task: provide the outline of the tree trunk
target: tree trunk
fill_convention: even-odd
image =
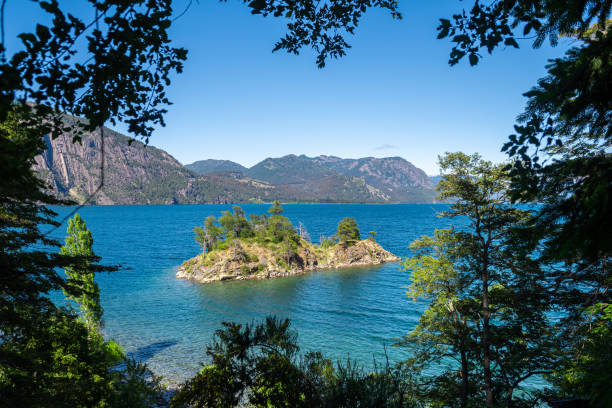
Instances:
[[[487,251],[485,247],[485,259],[481,276],[482,282],[483,298],[482,296],[483,318],[482,347],[483,351],[483,364],[486,398],[486,406],[491,408],[494,404],[494,400],[492,391],[491,370],[491,362],[489,338],[489,323],[490,315],[488,289],[488,272]]]
[[[468,365],[467,354],[465,350],[464,339],[461,339],[461,362],[462,378],[461,401],[461,408],[466,408],[468,403],[469,384],[468,373]]]

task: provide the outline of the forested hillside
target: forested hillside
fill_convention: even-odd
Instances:
[[[276,159],[267,159],[249,169],[228,160],[204,160],[185,166],[163,150],[135,141],[117,132],[105,128],[104,159],[104,187],[90,202],[94,204],[151,204],[271,202],[277,199],[287,202],[355,203],[434,202],[435,192],[425,173],[401,158],[378,159],[370,158],[355,160],[322,156],[315,158],[291,155]],[[100,183],[101,143],[100,135],[98,131],[83,135],[81,143],[72,143],[72,135],[64,134],[55,139],[45,136],[46,147],[42,155],[38,156],[34,168],[58,198],[70,198],[78,202],[84,202],[96,189]]]

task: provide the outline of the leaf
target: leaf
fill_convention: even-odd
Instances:
[[[513,46],[513,47],[518,49],[519,47],[518,43],[517,42],[514,38],[510,37],[505,39],[504,44],[508,46]]]
[[[47,27],[37,23],[36,28],[36,34],[40,39],[43,42],[47,42],[50,37],[51,37],[49,29]]]
[[[469,55],[469,61],[471,66],[474,66],[478,64],[479,58],[476,54],[473,53]]]
[[[252,0],[248,5],[248,7],[253,8],[252,13],[255,14],[259,14],[264,9],[266,5],[266,1],[264,0]]]

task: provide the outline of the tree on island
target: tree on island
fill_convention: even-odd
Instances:
[[[288,218],[280,215],[283,211],[279,203],[275,203],[268,212],[274,212],[272,216],[251,214],[248,220],[241,206],[233,206],[233,211],[224,211],[218,221],[214,216],[207,216],[203,227],[194,227],[195,239],[202,247],[206,253],[230,243],[233,239],[253,239],[262,244],[287,242],[295,244],[300,238],[296,229]]]
[[[338,242],[340,244],[346,247],[353,245],[360,240],[360,231],[358,227],[357,223],[354,218],[348,217],[344,217],[339,223],[337,227],[337,231],[334,237]]]
[[[217,219],[213,216],[208,216],[205,220],[204,224],[204,228],[198,226],[194,227],[195,239],[200,245],[205,253],[211,251],[216,243],[221,239],[222,239],[223,235],[221,228],[217,224]]]
[[[270,207],[267,212],[273,215],[281,215],[284,211],[279,200],[275,200],[273,203],[272,207]]]
[[[222,228],[222,232],[226,237],[241,238],[247,238],[254,235],[251,225],[247,219],[244,212],[240,206],[234,205],[232,208],[233,212],[223,210],[222,215],[219,219]]]

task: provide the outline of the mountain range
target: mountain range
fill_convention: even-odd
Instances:
[[[331,156],[312,157],[291,155],[266,159],[249,168],[228,160],[203,160],[184,166],[167,152],[131,139],[117,132],[104,128],[104,186],[90,202],[96,204],[169,204],[192,203],[253,203],[270,202],[276,199],[287,202],[340,203],[435,203],[434,184],[424,172],[401,157],[348,159]],[[45,138],[46,148],[42,155],[37,157],[34,168],[56,196],[82,202],[95,191],[100,182],[101,145],[99,132],[83,135],[81,143],[72,143],[72,135],[64,134],[55,139]]]

